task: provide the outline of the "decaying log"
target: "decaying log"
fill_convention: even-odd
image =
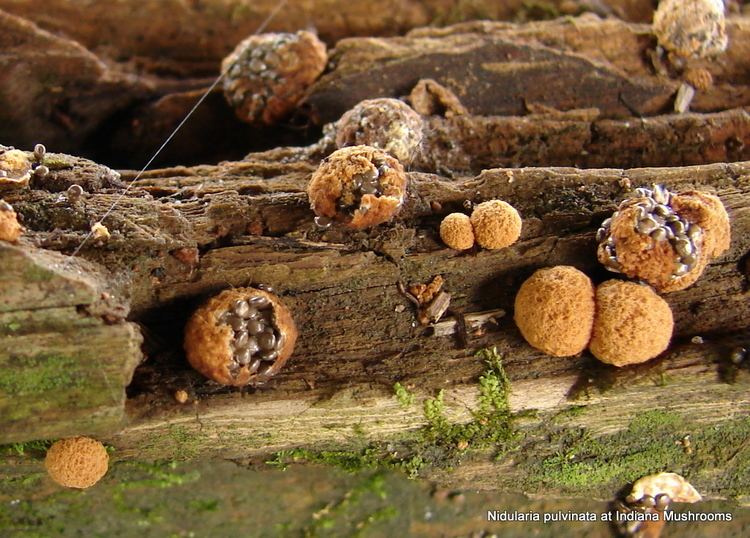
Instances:
[[[282,147],[216,165],[178,166],[148,171],[132,184],[136,172],[119,173],[85,159],[51,151],[43,159],[50,173],[34,175],[29,189],[0,192],[18,213],[26,230],[18,245],[0,244],[0,444],[89,433],[114,446],[120,459],[189,459],[203,454],[241,461],[264,461],[271,452],[294,447],[356,451],[373,446],[385,459],[436,462],[435,452],[450,452],[442,464],[466,460],[458,469],[432,468],[429,477],[456,486],[609,497],[626,482],[650,470],[653,453],[687,469],[701,491],[720,498],[750,491],[739,462],[750,450],[741,438],[734,453],[721,449],[722,431],[750,432],[747,362],[729,360],[750,345],[750,92],[750,26],[746,17],[729,19],[730,48],[720,61],[696,62],[713,74],[714,86],[697,94],[691,114],[670,114],[682,73],[659,60],[648,25],[589,16],[525,24],[483,22],[414,30],[405,37],[350,38],[337,42],[327,73],[312,87],[301,113],[320,123],[332,121],[360,100],[380,96],[406,97],[421,79],[433,79],[455,93],[467,111],[425,116],[425,140],[409,171],[409,196],[395,221],[364,232],[315,226],[305,189],[319,161],[333,150],[329,128],[321,140],[307,147]],[[114,156],[108,164],[144,163],[202,94],[224,55],[277,5],[272,1],[238,9],[238,2],[145,2],[129,24],[117,25],[120,4],[89,2],[85,11],[64,0],[45,3],[0,0],[4,56],[13,67],[0,76],[1,122],[0,133],[19,145],[43,141],[54,151],[77,147]],[[529,347],[513,324],[513,300],[520,285],[536,268],[560,264],[577,266],[598,283],[612,277],[595,260],[595,230],[633,188],[661,182],[673,190],[702,189],[719,195],[732,217],[732,245],[691,288],[666,296],[677,322],[671,347],[663,356],[639,367],[619,369],[600,364],[588,355],[554,359]],[[260,283],[272,286],[292,312],[301,333],[293,357],[282,372],[264,386],[234,390],[206,380],[188,366],[181,348],[185,320],[199,303],[224,288]],[[263,131],[240,126],[217,88],[187,125],[165,162],[197,162],[317,137],[316,126],[297,125]],[[327,40],[361,34],[386,36],[431,22],[441,25],[463,19],[463,3],[418,1],[371,16],[369,5],[356,0],[343,7],[339,17],[319,18],[319,6],[295,1],[273,30],[309,17]],[[437,426],[422,406],[444,390],[444,419],[453,425],[478,420],[478,381],[488,368],[477,350],[496,348],[510,383],[508,417],[519,435],[504,445],[469,445],[467,440],[443,436],[425,448],[424,434]],[[452,252],[439,241],[438,223],[447,214],[493,198],[505,199],[519,209],[525,224],[520,242],[501,251]],[[598,463],[611,470],[621,459],[630,465],[582,484],[552,478],[547,471],[578,463],[577,435],[609,447]],[[403,285],[428,282],[443,277],[451,306],[434,326],[421,326],[415,305],[401,292]],[[651,1],[549,2],[561,10],[597,12],[647,22]],[[538,6],[492,2],[490,18],[541,16]],[[686,433],[694,436],[695,453],[674,449]],[[655,409],[666,423],[632,426]],[[100,220],[111,234],[107,240],[88,236]],[[413,393],[409,399],[393,396],[396,382]],[[79,200],[66,195],[73,183],[84,188]]]
[[[454,150],[441,172],[458,164],[476,172],[482,167],[531,165],[634,166],[696,164],[723,159],[745,159],[746,131],[742,112],[706,118],[656,120],[656,124],[631,123],[632,117],[649,117],[670,112],[681,74],[653,59],[656,43],[648,25],[587,16],[528,24],[468,23],[442,28],[416,29],[404,38],[347,38],[335,44],[326,74],[311,88],[308,100],[288,125],[273,130],[249,128],[237,120],[217,89],[166,152],[161,162],[194,163],[209,159],[237,158],[249,151],[287,144],[306,144],[316,137],[319,127],[308,123],[336,121],[342,113],[363,99],[381,96],[407,96],[420,79],[433,78],[453,90],[474,116],[512,116],[504,119],[434,122],[435,142]],[[72,40],[48,32],[22,18],[2,12],[0,20],[6,29],[5,61],[20,68],[6,70],[0,78],[0,138],[28,148],[39,141],[56,150],[81,152],[118,167],[140,167],[190,110],[218,70],[220,56],[201,70],[148,70],[134,61],[125,61],[134,50],[110,57],[105,48],[81,38],[91,50]],[[700,113],[719,113],[750,104],[747,82],[750,69],[750,27],[746,17],[729,19],[730,46],[720,59],[692,63],[692,67],[705,67],[714,77],[713,87],[697,93],[691,108]],[[689,153],[671,149],[672,136],[706,157],[701,161]],[[543,142],[533,143],[539,130],[548,130],[558,148],[551,152]],[[615,140],[619,135],[636,137],[633,145],[620,156]],[[482,147],[493,148],[474,162],[459,163],[461,151],[479,155]],[[496,137],[500,129],[509,134],[500,145],[488,144],[487,137]],[[51,23],[54,15],[32,17],[17,5],[14,12]],[[228,35],[217,32],[209,43],[216,43]],[[172,3],[152,3],[151,8],[163,9]],[[596,158],[598,154],[617,157],[611,162]],[[227,52],[232,47],[227,43],[218,46]],[[97,14],[98,3],[89,7]]]
[[[650,166],[674,166],[750,160],[750,118],[747,107],[715,113],[670,115],[639,118],[613,119],[601,118],[598,110],[542,111],[522,116],[487,116],[463,115],[446,118],[438,115],[425,117],[424,140],[410,169],[449,175],[477,173],[486,168],[535,166],[541,163],[550,166],[607,167],[628,168]],[[268,136],[260,140],[259,132],[267,132],[262,128],[251,128],[236,121],[217,91],[206,100],[202,111],[178,133],[174,149],[169,146],[160,160],[176,163],[186,152],[196,157],[210,155],[228,158],[232,153],[245,154],[251,145],[267,146],[270,136],[283,146],[316,134],[316,129],[269,130]],[[183,94],[173,94],[151,105],[144,106],[134,123],[122,124],[111,132],[114,163],[147,162],[153,151],[187,113],[198,98],[197,91]],[[335,149],[331,141],[323,139],[319,147],[311,149],[312,154],[328,153]],[[231,130],[207,130],[206,126],[219,122],[233,126]]]
[[[113,236],[106,244],[87,243],[79,255],[108,269],[114,295],[130,299],[134,318],[148,327],[148,361],[137,371],[129,392],[134,431],[159,423],[174,412],[173,391],[187,388],[216,413],[244,414],[261,401],[304,401],[338,393],[346,386],[388,390],[396,380],[425,392],[472,382],[482,371],[482,363],[471,358],[476,349],[494,345],[505,358],[505,368],[516,387],[535,379],[541,382],[593,372],[591,358],[553,359],[535,351],[522,341],[509,316],[471,336],[466,350],[453,337],[436,337],[416,325],[413,307],[398,291],[398,282],[424,282],[441,273],[453,298],[451,306],[466,314],[500,308],[510,312],[517,287],[536,267],[558,264],[576,265],[600,281],[609,276],[595,261],[594,230],[630,188],[660,181],[673,190],[699,188],[718,193],[732,215],[732,246],[692,288],[666,296],[676,317],[675,343],[696,335],[716,335],[747,330],[750,308],[745,260],[750,247],[750,162],[664,169],[582,170],[567,168],[494,169],[453,180],[424,173],[410,172],[411,193],[396,222],[365,233],[315,229],[304,189],[316,163],[304,159],[307,150],[281,149],[234,163],[150,171],[141,178],[104,221]],[[297,349],[286,370],[265,387],[243,398],[236,392],[208,382],[187,367],[180,352],[182,327],[191,309],[206,296],[223,288],[261,282],[273,286],[292,310],[301,331]],[[50,154],[51,173],[32,190],[10,193],[5,197],[25,219],[25,242],[70,253],[123,190],[115,182],[101,183],[106,170],[81,159]],[[443,214],[460,209],[467,200],[475,202],[500,197],[516,206],[525,220],[521,241],[508,249],[457,254],[440,245],[436,229]],[[71,181],[91,185],[95,178],[104,189],[91,192],[72,205],[60,194]],[[689,362],[710,373],[715,359],[697,349],[688,354]],[[705,385],[720,394],[722,382]],[[608,374],[629,379],[627,371]],[[35,435],[33,424],[27,426],[30,437]],[[42,189],[47,182],[56,193]]]

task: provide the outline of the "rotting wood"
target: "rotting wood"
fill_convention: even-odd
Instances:
[[[256,30],[278,5],[279,0],[268,0],[250,3],[245,0],[205,0],[199,3],[141,0],[136,11],[128,4],[113,4],[105,0],[89,1],[83,7],[75,0],[0,0],[0,9],[28,19],[46,30],[69,36],[93,51],[116,60],[128,60],[144,71],[177,73],[184,76],[194,76],[213,72],[221,59],[241,40]],[[626,20],[648,22],[653,8],[651,0],[550,0],[539,4],[549,9],[530,10],[523,0],[474,0],[470,2],[450,0],[417,0],[381,2],[375,12],[368,0],[335,0],[324,3],[309,2],[304,0],[288,0],[281,15],[269,22],[268,31],[295,31],[300,28],[314,28],[329,45],[345,37],[358,36],[397,35],[415,27],[429,25],[444,25],[472,19],[498,20],[538,16],[573,15],[591,11],[603,16],[615,15]]]
[[[127,308],[107,294],[105,279],[94,266],[81,260],[68,265],[66,258],[56,253],[12,246],[0,242],[0,418],[0,444],[81,434],[102,435],[117,431],[123,424],[126,386],[141,358],[140,333],[134,324],[124,322]]]
[[[253,130],[236,119],[217,88],[160,162],[196,163],[210,159],[237,158],[244,152],[274,145],[309,143],[319,127],[308,123],[334,121],[362,99],[384,96],[406,97],[421,78],[434,78],[455,92],[472,114],[511,117],[431,122],[434,156],[428,154],[424,162],[444,172],[456,165],[476,172],[482,167],[540,165],[535,155],[550,159],[544,165],[619,166],[680,165],[747,158],[747,127],[742,112],[631,122],[633,116],[651,117],[672,110],[674,95],[680,83],[679,73],[659,74],[648,58],[656,44],[648,26],[591,16],[528,24],[494,23],[464,23],[445,28],[421,28],[399,38],[348,38],[333,47],[328,72],[311,88],[309,98],[287,125],[272,129]],[[0,119],[0,137],[28,147],[42,141],[51,150],[84,152],[119,167],[136,167],[142,164],[184,117],[210,83],[220,63],[199,73],[183,72],[171,76],[168,69],[148,73],[119,56],[109,60],[105,48],[87,49],[64,36],[50,34],[24,19],[0,12],[0,17],[13,41],[4,51],[11,63],[30,67],[21,73],[11,70],[0,76]],[[746,81],[750,66],[750,26],[746,17],[729,19],[730,46],[720,61],[693,62],[713,74],[714,86],[696,95],[692,105],[695,112],[715,113],[750,105]],[[597,110],[598,118],[576,117],[575,109]],[[635,138],[631,147],[616,141],[619,135]],[[541,129],[548,129],[554,145],[541,139]],[[505,128],[511,139],[490,140]],[[461,149],[476,157],[462,163]],[[49,51],[44,56],[33,53],[40,46]],[[538,113],[544,110],[561,111],[558,116]],[[690,149],[675,150],[678,141]],[[616,157],[614,162],[606,162],[608,154]],[[619,117],[623,123],[606,122]]]
[[[188,387],[202,399],[234,392],[208,382],[187,367],[180,351],[183,325],[187,315],[205,296],[230,286],[264,283],[273,286],[292,310],[301,331],[297,350],[284,372],[257,393],[302,400],[311,385],[326,394],[351,385],[390,387],[396,381],[415,384],[426,391],[473,381],[481,371],[481,364],[469,359],[476,349],[495,345],[506,358],[506,368],[513,382],[577,373],[591,368],[590,358],[557,359],[544,356],[525,345],[507,316],[497,327],[470,338],[468,349],[461,349],[453,338],[436,338],[416,327],[413,306],[398,292],[397,281],[424,282],[441,273],[452,296],[451,306],[468,315],[490,309],[510,309],[518,286],[536,267],[558,264],[576,265],[600,281],[609,276],[595,261],[593,236],[597,227],[629,189],[659,181],[675,191],[698,187],[718,193],[728,208],[733,222],[732,248],[692,288],[666,296],[676,317],[676,339],[746,330],[750,319],[747,277],[739,268],[750,247],[750,162],[666,169],[582,170],[567,168],[493,169],[474,177],[451,180],[428,174],[412,172],[409,199],[396,222],[368,232],[351,233],[340,229],[316,230],[304,191],[315,162],[280,158],[281,150],[236,163],[152,171],[145,174],[105,221],[113,237],[104,245],[87,244],[80,256],[104,265],[114,276],[113,289],[131,300],[134,317],[150,331],[149,360],[138,370],[129,392],[145,413],[156,415],[177,389]],[[73,207],[56,193],[37,188],[7,195],[29,228],[25,241],[70,253],[118,195],[116,183],[104,191],[88,193]],[[440,245],[436,228],[443,214],[461,209],[466,200],[476,202],[502,197],[518,208],[525,222],[521,241],[508,249],[457,254]],[[102,168],[71,158],[44,179],[61,191],[67,182],[101,177]]]
[[[750,376],[744,371],[734,385],[726,383],[721,376],[730,339],[677,346],[657,362],[629,369],[616,377],[605,368],[592,369],[583,377],[570,373],[512,382],[510,402],[512,412],[534,411],[534,415],[518,422],[524,437],[500,463],[490,461],[488,450],[469,451],[460,467],[451,469],[426,469],[426,476],[450,487],[518,491],[548,495],[565,491],[536,480],[543,460],[554,455],[558,447],[545,436],[584,429],[593,439],[624,431],[633,419],[652,410],[678,417],[682,427],[670,427],[666,437],[651,440],[668,448],[692,431],[697,436],[699,428],[746,419],[750,410],[747,388]],[[412,438],[427,424],[421,403],[433,394],[411,384],[416,397],[413,404],[405,407],[388,389],[358,385],[330,395],[312,388],[302,398],[284,399],[271,393],[229,394],[199,399],[193,392],[189,404],[164,403],[159,414],[131,415],[133,423],[107,440],[119,448],[119,458],[164,458],[188,459],[219,454],[224,458],[261,462],[270,452],[295,447],[358,451],[369,443],[393,443],[393,450],[400,450],[400,441]],[[468,422],[477,406],[477,385],[467,383],[449,387],[444,395],[446,420],[457,423]],[[691,479],[707,497],[726,497],[727,491],[720,471],[710,467],[696,470]],[[590,485],[567,491],[603,499],[613,497],[621,485],[593,481]],[[701,459],[714,447],[702,446]],[[724,462],[714,461],[721,471]],[[136,400],[130,405],[143,409]],[[565,414],[573,406],[577,413]]]
[[[560,20],[522,25],[485,22],[460,24],[446,28],[427,28],[415,30],[405,37],[341,40],[330,56],[335,69],[327,73],[311,88],[308,102],[324,122],[332,121],[364,98],[406,96],[421,78],[432,78],[452,90],[472,114],[481,115],[522,115],[529,105],[542,105],[560,110],[597,108],[603,117],[650,116],[670,110],[680,79],[657,74],[647,58],[657,44],[649,26],[588,17],[571,20]],[[750,23],[745,17],[728,20],[731,43],[720,61],[697,61],[694,66],[707,68],[716,82],[712,88],[697,94],[691,106],[694,111],[707,112],[745,106],[750,103],[750,93],[745,84],[750,61]]]

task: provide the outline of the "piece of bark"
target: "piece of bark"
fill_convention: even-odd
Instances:
[[[156,163],[193,163],[208,159],[237,158],[248,151],[281,144],[304,144],[317,135],[317,128],[308,129],[310,120],[333,120],[362,99],[385,95],[408,95],[420,79],[433,77],[435,68],[446,63],[437,80],[456,94],[473,115],[519,115],[508,127],[521,144],[539,128],[556,129],[537,113],[541,110],[569,112],[571,108],[597,107],[600,121],[612,116],[651,115],[670,110],[680,78],[657,74],[647,57],[656,45],[648,26],[585,17],[577,19],[528,24],[468,23],[447,28],[414,30],[409,37],[386,39],[362,38],[343,40],[333,51],[329,72],[312,89],[309,100],[287,124],[268,130],[251,129],[237,120],[217,89],[200,107]],[[36,142],[45,143],[51,151],[64,151],[79,148],[100,161],[123,167],[140,167],[183,120],[211,80],[146,75],[132,63],[105,62],[75,42],[48,33],[19,18],[4,13],[3,17],[18,43],[4,49],[10,64],[33,66],[33,70],[9,71],[0,80],[0,97],[7,104],[0,113],[0,137],[4,142],[31,149]],[[619,156],[616,147],[600,146],[601,138],[578,161],[569,153],[557,159],[553,150],[547,163],[532,158],[538,148],[543,158],[548,150],[531,142],[526,152],[489,144],[479,135],[472,144],[465,140],[473,125],[441,133],[442,123],[429,126],[437,133],[439,143],[459,157],[458,142],[465,143],[469,153],[490,147],[500,152],[500,159],[493,163],[494,151],[478,162],[466,164],[470,170],[499,165],[529,165],[636,166],[711,162],[720,150],[700,162],[688,156],[681,162],[668,159],[684,153],[657,144],[650,152],[643,137],[623,160],[596,160],[597,154]],[[717,84],[696,96],[694,109],[702,112],[728,109],[750,102],[744,78],[750,67],[750,26],[745,18],[730,20],[731,45],[720,61],[706,63]],[[727,124],[708,128],[726,132],[727,159],[743,159],[744,134],[740,120],[735,132],[725,131]],[[571,152],[585,135],[586,125],[564,125],[561,133],[571,132],[556,151]],[[617,135],[637,134],[637,125],[614,126]],[[666,146],[673,120],[664,132],[657,125],[648,136],[662,134]],[[699,150],[715,142],[713,134],[706,143],[695,140]],[[600,132],[592,127],[590,138],[596,139]],[[34,52],[42,46],[48,51],[44,56]],[[459,168],[457,158],[447,157]],[[601,127],[606,138],[608,127]],[[457,141],[444,139],[456,135]]]
[[[364,441],[399,441],[426,424],[421,402],[434,394],[417,383],[402,381],[414,394],[414,405],[404,406],[393,394],[391,386],[364,385],[348,386],[333,394],[317,386],[290,397],[268,390],[242,395],[234,394],[214,395],[208,398],[193,392],[193,405],[187,408],[169,400],[143,394],[129,402],[132,424],[109,438],[121,457],[160,458],[175,456],[193,458],[212,454],[227,458],[253,459],[291,447],[335,448],[352,447],[352,424],[358,424],[362,434],[354,444]],[[534,444],[538,453],[527,456],[536,463],[553,454],[556,446],[543,436],[563,425],[573,429],[584,428],[593,439],[625,430],[632,419],[652,409],[666,410],[692,424],[721,424],[726,418],[747,416],[750,406],[746,391],[750,376],[745,371],[737,384],[723,382],[719,372],[725,363],[727,342],[678,345],[658,361],[616,372],[610,367],[592,366],[580,373],[570,372],[512,381],[509,401],[512,413],[536,411],[521,427],[527,434],[522,443]],[[500,463],[474,457],[453,470],[426,469],[427,476],[453,487],[517,491],[519,483],[528,486],[530,467],[508,458]],[[446,388],[444,415],[449,422],[464,423],[472,419],[471,410],[477,408],[477,384],[454,377]],[[698,484],[708,496],[724,496],[725,487],[711,473],[701,470]],[[622,484],[602,489],[598,484],[581,485],[578,492],[603,500],[615,495]],[[554,491],[536,483],[526,492],[554,495]],[[564,419],[564,410],[577,405],[580,412]],[[483,366],[480,359],[469,357],[461,360],[473,363],[480,370]],[[444,359],[455,369],[459,361]]]
[[[520,117],[478,116],[463,116],[448,118],[434,116],[426,119],[425,134],[421,149],[411,166],[415,169],[448,174],[477,173],[486,168],[535,166],[543,163],[548,166],[573,166],[587,168],[661,166],[680,166],[750,159],[750,115],[746,108],[711,114],[687,114],[623,120],[598,118],[598,110],[538,113]]]
[[[336,68],[326,74],[311,88],[308,103],[324,122],[332,121],[364,98],[407,96],[420,79],[431,78],[453,91],[473,115],[522,115],[529,105],[539,104],[559,110],[598,108],[602,117],[649,116],[670,110],[680,79],[657,74],[648,57],[657,45],[649,26],[589,16],[571,20],[560,20],[519,25],[485,22],[460,24],[446,28],[417,29],[404,37],[341,40],[332,52],[330,62]],[[733,18],[728,21],[730,45],[719,61],[696,62],[695,67],[706,67],[716,82],[712,88],[698,93],[691,106],[694,111],[707,112],[750,105],[750,92],[744,83],[750,64],[750,21],[745,18]]]
[[[133,324],[123,322],[128,309],[105,293],[105,278],[92,265],[81,260],[71,262],[57,253],[13,246],[0,241],[0,378],[0,444],[71,436],[80,434],[103,435],[117,431],[123,424],[126,387],[140,358],[140,332]]]
[[[252,126],[239,120],[225,99],[222,90],[218,88],[209,94],[152,164],[151,169],[170,163],[191,164],[239,159],[250,151],[257,151],[272,147],[307,144],[315,141],[319,134],[319,128],[309,125],[303,110],[297,113],[282,125],[270,127],[264,126]],[[148,101],[105,123],[100,130],[105,143],[98,143],[93,152],[112,166],[127,167],[135,163],[138,167],[149,161],[153,154],[187,116],[208,88],[201,88],[182,92],[172,92],[154,101]]]
[[[181,76],[199,76],[215,72],[219,63],[242,39],[255,32],[278,5],[278,0],[248,3],[244,0],[206,0],[199,2],[181,2],[157,0],[112,3],[106,0],[89,1],[84,5],[75,0],[0,0],[0,8],[34,22],[44,29],[70,37],[99,54],[118,61],[131,61],[145,71],[160,73],[172,72]],[[522,13],[528,18],[524,0],[455,2],[450,0],[412,0],[381,3],[375,12],[368,0],[337,0],[325,3],[313,3],[301,0],[289,0],[267,26],[267,31],[293,31],[313,27],[330,46],[343,37],[398,35],[416,27],[434,24],[444,25],[472,19],[510,20]],[[642,22],[650,20],[652,9],[650,0],[554,0],[546,3],[553,10],[542,15],[575,15],[589,10],[604,16],[608,12]]]
[[[579,170],[571,168],[494,169],[456,180],[410,172],[410,195],[397,221],[367,232],[314,228],[304,189],[317,162],[300,160],[306,150],[279,149],[238,163],[148,171],[103,221],[113,234],[107,244],[86,244],[78,256],[101,263],[110,273],[113,290],[133,301],[133,316],[146,328],[147,360],[137,371],[128,389],[127,412],[131,425],[109,441],[125,453],[147,457],[184,457],[220,449],[224,456],[261,454],[291,445],[343,447],[353,421],[365,424],[374,439],[401,436],[424,423],[419,409],[397,415],[390,392],[395,380],[429,394],[446,387],[450,398],[448,418],[463,421],[476,393],[475,380],[485,367],[473,354],[478,348],[497,347],[514,390],[511,402],[513,410],[533,408],[552,413],[569,406],[567,399],[582,391],[594,399],[595,417],[583,421],[596,435],[617,430],[643,409],[666,405],[691,418],[719,425],[730,410],[745,409],[744,385],[727,385],[719,375],[729,345],[745,345],[750,313],[747,276],[739,270],[750,249],[750,163],[719,164],[685,168],[618,170]],[[414,307],[398,292],[398,282],[419,283],[442,274],[453,307],[466,315],[497,308],[510,312],[518,285],[538,267],[560,264],[576,265],[598,281],[611,277],[596,263],[594,232],[630,188],[661,181],[674,191],[698,188],[718,193],[730,212],[733,228],[731,247],[692,288],[666,296],[676,318],[675,342],[667,356],[637,368],[619,370],[597,364],[591,357],[551,358],[527,346],[507,315],[478,333],[471,332],[467,348],[461,348],[454,336],[435,337],[431,328],[417,328]],[[241,392],[209,382],[188,367],[180,350],[184,323],[193,308],[209,295],[227,287],[254,283],[271,284],[293,313],[301,334],[294,354],[284,371],[262,388]],[[88,232],[88,223],[110,209],[122,188],[110,183],[103,192],[91,192],[73,207],[41,187],[101,174],[101,167],[70,157],[67,166],[55,169],[32,190],[14,191],[8,199],[24,218],[27,231],[18,250],[35,243],[70,253]],[[509,249],[458,254],[440,245],[437,230],[442,215],[462,208],[464,203],[501,197],[518,208],[525,222],[521,240]],[[484,487],[502,487],[495,479],[478,480],[486,465],[468,466],[457,476],[430,475],[443,480],[475,480]],[[26,427],[23,438],[49,435],[50,422]],[[679,345],[696,334],[717,342],[715,347]],[[195,404],[187,407],[173,401],[176,390],[186,390]],[[666,388],[654,384],[662,374],[680,381]],[[618,387],[596,400],[601,385]],[[525,471],[520,467],[507,475],[519,481]],[[721,496],[721,484],[707,482]]]

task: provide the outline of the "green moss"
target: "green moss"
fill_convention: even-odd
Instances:
[[[185,426],[171,424],[166,432],[174,445],[174,455],[177,460],[186,460],[191,459],[197,455],[200,450],[201,446],[199,435],[195,432],[191,432]]]
[[[68,389],[82,385],[84,381],[79,374],[77,361],[73,357],[51,353],[44,353],[28,358],[13,359],[9,362],[6,362],[0,370],[0,393],[17,396],[40,394],[48,391]]]
[[[43,455],[53,442],[52,440],[35,440],[31,441],[23,442],[0,446],[0,454],[4,454],[6,455],[13,454],[19,456],[19,457],[30,456],[38,457],[40,454]]]
[[[396,398],[400,405],[403,409],[407,409],[413,405],[415,400],[415,395],[398,382],[396,382],[393,387]]]
[[[14,321],[8,323],[4,325],[4,328],[9,332],[15,332],[19,330],[23,326],[18,322]]]
[[[587,430],[582,428],[557,430],[532,446],[526,446],[522,452],[529,454],[529,488],[573,494],[594,491],[616,491],[624,485],[648,474],[667,471],[676,472],[700,483],[701,477],[717,485],[722,493],[739,496],[750,491],[750,417],[726,422],[722,425],[707,427],[694,422],[687,422],[677,413],[651,409],[634,417],[625,430],[594,439]],[[689,433],[692,447],[687,450],[680,440]]]
[[[551,20],[560,17],[560,13],[555,5],[550,2],[542,0],[530,0],[523,2],[522,6],[516,14],[516,21],[519,22],[535,21],[540,20]]]
[[[353,473],[368,469],[395,469],[403,472],[412,479],[416,477],[424,464],[420,456],[399,457],[398,453],[388,453],[382,444],[374,444],[357,451],[349,450],[312,450],[300,448],[279,451],[274,454],[272,459],[266,461],[267,464],[283,470],[287,468],[290,463],[297,462],[305,462],[332,466]]]
[[[61,154],[57,155],[49,154],[49,153],[44,156],[43,160],[43,164],[48,167],[49,170],[58,170],[72,168],[73,166],[72,161],[65,156]]]
[[[471,20],[491,20],[494,18],[492,12],[488,10],[486,6],[482,1],[474,0],[458,0],[458,2],[452,3],[446,11],[437,14],[431,23],[432,26],[442,26],[449,25]]]
[[[193,510],[197,512],[214,512],[218,510],[219,506],[219,499],[196,499],[189,501],[188,506]]]
[[[53,273],[39,266],[35,265],[30,265],[24,270],[23,275],[24,280],[28,282],[46,282],[52,280],[53,276]]]
[[[553,420],[559,420],[569,418],[575,418],[583,415],[587,408],[587,406],[583,405],[572,405],[558,412],[553,416]]]
[[[374,497],[376,501],[384,501],[388,495],[384,474],[378,472],[367,477],[348,491],[336,501],[327,504],[312,514],[310,523],[303,527],[301,535],[305,537],[316,537],[322,534],[348,536],[356,537],[366,535],[368,530],[372,525],[395,518],[398,514],[398,510],[392,506],[381,507],[358,519],[352,521],[351,516],[363,504]]]
[[[487,365],[487,371],[479,378],[479,389],[478,406],[472,413],[472,420],[464,424],[451,423],[444,415],[443,391],[438,392],[437,397],[424,401],[424,412],[428,425],[421,431],[426,442],[439,446],[461,449],[462,446],[484,449],[493,447],[503,451],[508,447],[503,446],[517,438],[513,423],[513,418],[508,401],[510,383],[502,367],[501,359],[496,350],[481,350],[476,356],[484,359]]]
[[[495,349],[480,351],[477,356],[485,361],[487,369],[479,380],[478,407],[472,411],[472,420],[467,423],[452,423],[445,415],[443,390],[436,397],[426,399],[423,404],[426,425],[417,432],[413,439],[403,439],[398,447],[383,443],[373,443],[358,451],[315,451],[301,448],[277,452],[267,463],[283,469],[291,462],[303,461],[335,466],[350,472],[372,468],[399,469],[414,479],[425,466],[448,467],[454,465],[468,447],[481,449],[492,448],[499,454],[505,453],[517,438],[508,401],[510,383],[502,367],[501,360]],[[398,383],[393,387],[397,398],[402,405],[411,404],[414,396]]]
[[[150,463],[132,462],[123,462],[119,463],[121,478],[117,488],[121,491],[144,488],[150,488],[167,489],[175,486],[179,486],[196,481],[200,478],[200,473],[196,471],[184,473],[179,471],[180,463],[173,460]]]

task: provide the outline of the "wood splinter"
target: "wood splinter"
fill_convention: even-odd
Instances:
[[[468,329],[472,331],[479,329],[489,323],[495,323],[500,318],[504,317],[506,314],[505,310],[499,309],[473,313],[464,315],[465,324]],[[456,333],[459,327],[458,320],[455,317],[430,325],[432,332],[432,336],[439,337],[450,336]]]

